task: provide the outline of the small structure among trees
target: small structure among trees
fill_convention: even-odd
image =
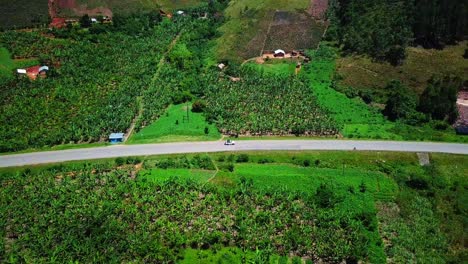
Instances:
[[[274,51],[274,57],[285,57],[286,53],[285,51],[281,49],[278,49]]]
[[[46,73],[49,71],[49,67],[47,66],[36,65],[25,69],[17,69],[17,73],[21,75],[25,75],[29,77],[32,80],[36,80],[38,76],[42,78],[44,78],[46,77]]]
[[[111,133],[109,137],[109,139],[110,143],[114,144],[121,143],[124,141],[124,133]]]

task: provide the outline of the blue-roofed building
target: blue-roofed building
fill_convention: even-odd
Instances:
[[[124,140],[124,133],[111,133],[109,137],[109,139],[110,143],[114,144],[118,143],[122,143]]]

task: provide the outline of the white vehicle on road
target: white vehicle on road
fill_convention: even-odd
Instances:
[[[224,145],[235,145],[235,141],[234,141],[230,139],[229,139],[225,141]]]

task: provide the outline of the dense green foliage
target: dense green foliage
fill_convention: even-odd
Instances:
[[[418,102],[417,96],[408,88],[400,83],[399,81],[393,81],[386,87],[390,92],[388,101],[383,112],[390,120],[394,121],[398,119],[412,119],[416,114],[415,110]]]
[[[237,262],[243,256],[250,259],[258,257],[266,261],[280,261],[279,256],[295,256],[331,263],[363,261],[374,263],[385,263],[387,258],[396,262],[423,260],[429,262],[460,262],[464,256],[463,242],[466,235],[459,231],[466,223],[466,182],[467,164],[465,156],[431,155],[432,164],[427,167],[420,167],[415,154],[382,153],[375,159],[375,153],[313,152],[278,152],[274,153],[224,153],[209,155],[184,155],[148,158],[122,158],[94,163],[80,162],[20,170],[2,169],[0,176],[0,234],[4,239],[0,240],[0,261],[31,261],[37,263],[50,262],[54,260],[88,262],[173,262],[183,259],[197,261],[213,258],[223,251]],[[234,164],[233,172],[215,170],[230,162]],[[245,253],[232,254],[239,249]]]
[[[220,130],[225,134],[282,135],[286,134],[333,135],[337,132],[335,124],[317,104],[314,95],[309,91],[307,78],[298,78],[281,75],[260,74],[254,69],[246,68],[241,72],[241,81],[221,80],[216,84],[210,83],[206,93],[207,113],[208,120],[215,122]]]
[[[142,114],[137,121],[137,128],[157,119],[171,102],[179,103],[191,98],[190,92],[197,93],[199,88],[194,82],[202,63],[200,58],[183,58],[186,67],[195,69],[186,73],[180,73],[178,63],[165,63],[165,55],[179,39],[198,54],[203,51],[204,45],[214,33],[215,28],[211,19],[198,19],[190,16],[161,21],[160,15],[142,13],[138,15],[117,16],[113,25],[96,24],[86,30],[78,26],[51,32],[56,38],[39,32],[22,32],[8,31],[0,35],[0,41],[16,58],[39,58],[42,64],[48,65],[52,68],[46,79],[31,81],[26,78],[3,78],[0,82],[1,102],[0,135],[3,139],[0,144],[0,152],[19,150],[59,144],[102,141],[112,132],[126,132],[142,107]],[[176,74],[182,78],[175,78]]]
[[[462,81],[457,78],[451,78],[447,76],[442,78],[434,77],[430,80],[428,86],[421,96],[420,103],[418,107],[420,111],[427,114],[431,118],[441,120],[447,120],[451,123],[453,123],[457,116],[457,111],[456,106],[457,96],[459,89],[462,85]]]
[[[40,1],[18,0],[13,1],[5,0],[0,0],[0,30],[15,28],[19,28],[35,26],[41,26],[45,25],[49,22],[48,9],[48,1]]]
[[[362,54],[367,54],[379,60],[385,60],[395,65],[400,64],[405,57],[405,47],[415,38],[414,44],[422,44],[426,47],[442,47],[447,43],[452,43],[458,40],[463,40],[467,35],[467,28],[468,7],[465,1],[449,0],[451,1],[423,0],[402,1],[398,0],[332,0],[330,4],[329,17],[332,23],[328,37],[335,40],[344,45],[345,50]]]

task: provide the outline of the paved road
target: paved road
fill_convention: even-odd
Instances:
[[[372,141],[332,140],[249,140],[245,141],[238,141],[235,146],[224,146],[221,141],[209,142],[174,143],[135,145],[118,145],[102,147],[29,153],[23,154],[16,154],[0,156],[0,167],[8,167],[79,160],[84,160],[132,156],[139,156],[163,154],[192,153],[230,151],[261,150],[352,150],[356,147],[356,150],[383,151],[418,152],[431,152],[461,154],[468,154],[468,144],[416,142]]]

